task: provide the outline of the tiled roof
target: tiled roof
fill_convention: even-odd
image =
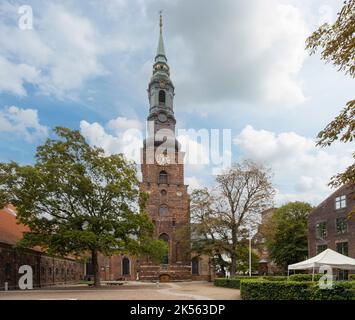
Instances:
[[[30,229],[22,224],[18,224],[15,208],[12,206],[8,206],[0,210],[0,242],[12,245],[15,245],[18,241],[22,239],[24,232],[28,232]]]

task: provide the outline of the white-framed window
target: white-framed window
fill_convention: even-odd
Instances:
[[[341,209],[346,207],[346,195],[341,195],[343,196],[336,197],[335,200],[335,209]]]

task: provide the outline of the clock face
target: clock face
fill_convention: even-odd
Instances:
[[[158,120],[161,122],[166,122],[167,121],[167,117],[164,113],[160,113],[158,116]]]
[[[167,155],[161,154],[159,155],[157,155],[156,160],[158,164],[164,166],[170,164],[170,159]]]

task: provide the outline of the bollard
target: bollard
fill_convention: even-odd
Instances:
[[[7,291],[8,291],[8,282],[5,282],[4,285],[4,290]]]

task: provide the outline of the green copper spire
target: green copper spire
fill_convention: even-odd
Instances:
[[[164,47],[163,34],[163,21],[162,12],[160,12],[160,31],[159,42],[155,59],[156,62],[160,61],[166,63],[167,61],[167,60]]]

